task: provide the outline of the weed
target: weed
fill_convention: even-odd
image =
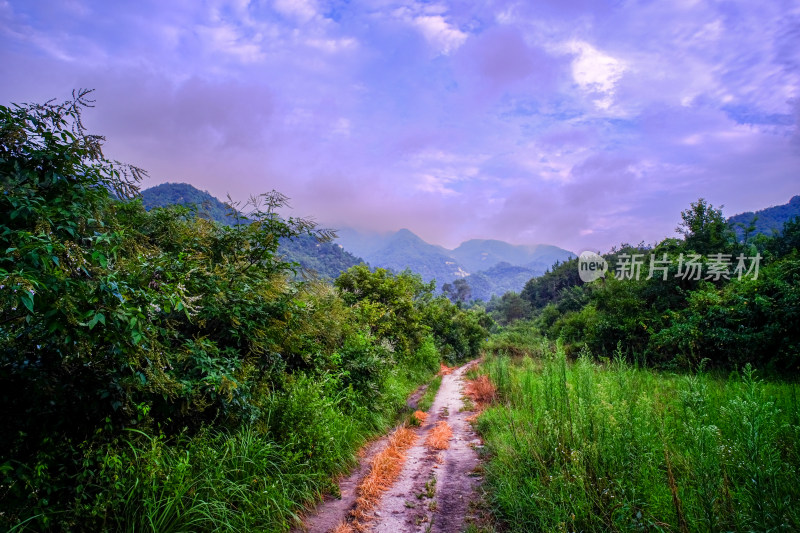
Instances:
[[[727,381],[702,373],[679,376],[632,367],[620,356],[602,365],[592,362],[590,354],[583,352],[573,364],[567,361],[561,346],[555,346],[540,360],[502,355],[487,356],[481,368],[501,401],[486,408],[475,423],[485,442],[485,484],[494,513],[512,531],[546,531],[563,529],[575,531],[644,530],[701,531],[799,529],[800,525],[800,488],[795,480],[800,464],[796,385],[762,382],[749,367]]]

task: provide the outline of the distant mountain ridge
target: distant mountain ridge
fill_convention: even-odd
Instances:
[[[741,241],[744,237],[744,229],[740,226],[748,227],[752,222],[755,217],[758,217],[755,224],[755,230],[754,234],[760,233],[771,236],[782,231],[784,223],[800,215],[800,195],[796,195],[790,199],[789,203],[770,207],[755,212],[747,212],[732,216],[727,220]]]
[[[306,269],[315,271],[322,277],[333,279],[341,272],[356,264],[366,262],[373,267],[388,268],[397,272],[408,269],[420,274],[425,281],[436,279],[438,288],[457,279],[465,279],[471,287],[471,298],[487,301],[494,295],[502,295],[509,291],[519,292],[529,279],[542,275],[554,265],[576,257],[573,253],[553,245],[513,245],[504,241],[488,239],[474,239],[466,241],[452,250],[426,242],[408,229],[384,233],[366,232],[345,228],[337,231],[339,238],[335,243],[320,243],[309,236],[281,243],[280,252]],[[196,204],[199,216],[205,216],[224,224],[233,224],[230,208],[206,191],[202,191],[186,183],[166,183],[141,191],[143,205],[148,209],[170,205]],[[737,224],[749,225],[757,214],[756,233],[770,234],[781,231],[785,222],[800,214],[800,196],[795,196],[786,204],[732,216],[728,220],[741,239],[744,231]]]
[[[319,242],[313,237],[306,235],[292,240],[282,239],[278,252],[289,260],[300,264],[303,270],[315,273],[323,278],[334,279],[343,271],[364,261],[345,250],[340,245],[330,242]],[[165,183],[141,191],[142,202],[146,210],[173,205],[194,205],[199,216],[205,216],[222,224],[230,225],[235,223],[236,217],[227,205],[206,191],[202,191],[187,183]]]
[[[358,231],[347,228],[338,231],[340,243],[347,249],[364,258],[370,265],[400,271],[408,268],[420,274],[425,281],[436,280],[438,288],[459,278],[466,279],[472,290],[472,298],[487,301],[495,294],[500,295],[510,290],[519,292],[529,279],[542,274],[556,262],[562,262],[576,256],[571,252],[551,245],[513,245],[503,241],[474,239],[463,243],[453,250],[428,243],[407,229],[385,234]]]
[[[563,261],[569,259],[566,255],[575,256],[571,252],[552,245],[513,245],[503,241],[474,239],[464,242],[452,251],[452,256],[464,266],[469,272],[476,272],[490,268],[501,263],[506,263],[516,266],[524,266],[536,270],[549,268],[557,261]]]

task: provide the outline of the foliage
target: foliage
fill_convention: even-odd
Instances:
[[[464,278],[460,278],[453,281],[453,283],[445,283],[442,287],[442,291],[453,303],[464,303],[470,301],[472,298],[472,291],[469,283]]]
[[[129,200],[143,171],[108,160],[102,154],[102,138],[87,134],[80,120],[89,93],[79,92],[67,103],[0,107],[0,421],[0,525],[45,531],[102,530],[214,531],[288,530],[298,508],[330,486],[330,479],[352,462],[355,450],[374,432],[384,430],[404,406],[408,394],[437,371],[441,355],[474,356],[485,334],[478,310],[453,312],[449,322],[462,336],[441,333],[425,320],[443,313],[443,302],[432,298],[432,287],[411,274],[371,273],[358,267],[334,286],[320,281],[297,281],[294,263],[280,255],[281,243],[301,238],[325,240],[332,236],[308,219],[280,216],[288,198],[273,190],[232,208],[233,223],[226,225],[199,216],[186,205],[145,210],[140,200]]]
[[[701,197],[697,202],[693,202],[689,208],[681,213],[682,221],[676,230],[684,236],[687,249],[703,255],[726,252],[731,239],[731,232],[721,210],[713,207]]]
[[[305,278],[320,277],[324,279],[334,279],[342,272],[363,261],[351,254],[335,243],[308,235],[299,235],[292,238],[280,238],[279,254],[285,257],[287,262],[296,263],[300,268],[298,274]],[[201,191],[186,183],[165,183],[141,191],[142,203],[147,210],[178,205],[187,207],[200,217],[215,221],[224,225],[234,225],[243,219],[242,215],[236,211],[230,200],[226,203],[219,200],[206,191]]]
[[[355,306],[361,318],[369,327],[372,335],[386,342],[389,349],[400,354],[410,354],[418,348],[428,333],[430,327],[422,322],[421,305],[424,296],[431,296],[434,284],[425,284],[420,276],[407,271],[394,275],[387,270],[379,268],[372,271],[364,264],[352,267],[335,280],[335,285],[346,303]]]
[[[795,480],[800,463],[796,436],[800,435],[796,384],[763,382],[750,366],[726,380],[703,373],[681,376],[637,369],[627,364],[619,351],[612,361],[596,365],[586,351],[573,363],[569,363],[563,349],[551,345],[538,359],[492,355],[483,364],[502,401],[483,412],[477,424],[486,445],[486,489],[494,513],[510,531],[629,531],[654,530],[687,531],[742,531],[793,530],[800,527],[800,491]]]
[[[224,225],[234,225],[237,221],[237,214],[232,210],[230,205],[219,200],[206,191],[201,191],[189,184],[183,183],[163,183],[147,189],[142,190],[140,194],[143,205],[148,211],[155,208],[162,208],[176,205],[189,207],[195,210],[200,217],[215,221]]]
[[[487,305],[487,309],[499,324],[506,325],[529,316],[531,311],[531,305],[529,301],[523,298],[515,292],[510,291],[505,293],[502,297],[493,296]]]
[[[486,337],[491,321],[480,308],[463,309],[450,302],[446,297],[433,297],[434,283],[424,283],[420,276],[407,271],[394,275],[387,270],[378,268],[371,272],[366,265],[358,265],[343,273],[335,282],[345,302],[354,305],[362,320],[370,326],[370,332],[394,354],[395,360],[402,361],[404,357],[418,353],[428,338],[432,338],[438,351],[451,364],[477,357],[482,341]]]
[[[539,309],[550,303],[556,302],[560,299],[561,293],[565,288],[576,286],[582,284],[579,277],[578,270],[578,258],[555,264],[552,269],[541,276],[532,278],[527,282],[521,293],[522,298],[529,302],[533,309]]]
[[[528,282],[519,297],[530,303],[530,311],[510,314],[502,301],[491,301],[489,308],[502,324],[529,318],[551,339],[562,338],[568,355],[576,356],[584,347],[600,357],[610,357],[618,345],[624,346],[626,360],[669,368],[694,368],[704,360],[712,367],[735,368],[750,363],[764,370],[796,373],[800,368],[800,345],[794,328],[800,308],[797,290],[798,254],[800,219],[789,220],[780,234],[770,237],[759,235],[748,243],[738,243],[727,225],[721,211],[700,199],[682,213],[681,231],[685,239],[666,239],[654,246],[624,244],[604,255],[610,269],[603,279],[590,283],[580,282],[576,260],[556,266],[544,275]],[[735,271],[740,259],[750,266],[755,257],[759,258],[758,269],[740,277]],[[711,263],[727,260],[727,273],[719,276],[708,275]],[[685,266],[694,260],[703,270],[703,276],[695,275]],[[624,269],[632,265],[633,257],[642,262],[638,274]],[[663,270],[650,269],[652,259],[654,265],[666,265]],[[510,303],[517,300],[512,294],[505,298]]]

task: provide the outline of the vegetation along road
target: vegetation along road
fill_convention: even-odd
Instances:
[[[391,437],[379,440],[362,459],[362,466],[342,482],[341,498],[326,501],[305,521],[305,528],[312,533],[367,531],[394,533],[425,531],[462,531],[475,503],[480,477],[477,471],[479,462],[476,448],[481,442],[468,421],[475,404],[463,398],[465,372],[474,366],[473,362],[455,369],[442,368],[441,385],[427,413],[418,410],[415,415],[420,427],[399,427]]]

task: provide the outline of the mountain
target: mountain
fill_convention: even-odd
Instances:
[[[755,212],[747,212],[732,216],[728,220],[740,240],[744,238],[744,229],[738,224],[741,224],[747,227],[752,223],[753,218],[757,216],[754,233],[760,233],[771,236],[782,231],[784,223],[800,215],[800,194],[791,198],[791,200],[786,204],[766,208]]]
[[[534,245],[528,246],[514,245],[498,240],[482,240],[474,239],[465,242],[451,252],[451,256],[457,260],[468,272],[476,272],[490,268],[501,263],[506,263],[517,266],[525,266],[531,269],[544,271],[558,261],[564,261],[573,255],[558,247],[549,245]]]
[[[140,192],[142,202],[146,210],[173,205],[195,206],[200,216],[228,225],[235,223],[235,217],[232,210],[224,203],[206,191],[202,191],[187,183],[165,183],[144,190]]]
[[[361,264],[363,260],[346,251],[338,244],[330,242],[320,242],[307,234],[294,239],[282,239],[278,252],[285,256],[287,260],[299,263],[304,271],[315,272],[319,277],[331,279],[336,278],[343,271],[354,265]],[[195,205],[199,215],[212,219],[222,224],[231,225],[235,223],[235,217],[231,209],[224,203],[206,191],[202,191],[186,183],[164,183],[140,192],[144,207],[148,210],[171,205]]]
[[[408,268],[421,275],[426,282],[436,278],[439,287],[445,282],[469,275],[453,258],[445,248],[427,243],[412,232],[406,229],[387,234],[372,234],[346,229],[339,231],[339,241],[342,246],[362,256],[371,266],[391,269],[398,272]]]
[[[501,295],[510,290],[519,292],[530,278],[540,275],[558,261],[564,262],[575,255],[570,252],[551,245],[518,246],[497,240],[469,240],[452,250],[428,243],[407,229],[386,233],[362,232],[346,228],[336,231],[340,235],[335,243],[321,243],[308,236],[282,241],[279,251],[290,260],[299,263],[304,270],[314,271],[323,278],[336,278],[343,270],[365,261],[373,267],[383,267],[398,272],[407,268],[421,275],[425,281],[436,280],[438,288],[459,278],[466,278],[471,287],[473,299],[489,300],[493,294]],[[166,183],[141,191],[141,198],[146,209],[171,205],[196,205],[198,214],[224,224],[232,224],[235,220],[231,210],[222,202],[207,192],[184,183]]]
[[[393,233],[379,233],[361,232],[347,228],[339,231],[339,241],[345,248],[362,257],[373,267],[383,267],[398,271],[408,268],[420,274],[426,282],[436,278],[438,288],[459,278],[465,278],[471,286],[473,299],[487,300],[494,294],[500,295],[510,290],[519,291],[529,279],[542,274],[556,262],[563,262],[575,256],[570,252],[551,245],[519,246],[496,240],[468,240],[453,250],[427,243],[406,228]]]
[[[541,276],[547,269],[535,269],[524,266],[516,266],[506,262],[500,262],[488,269],[471,274],[465,278],[471,289],[471,299],[488,302],[494,294],[500,296],[509,291],[520,292],[531,278]]]

